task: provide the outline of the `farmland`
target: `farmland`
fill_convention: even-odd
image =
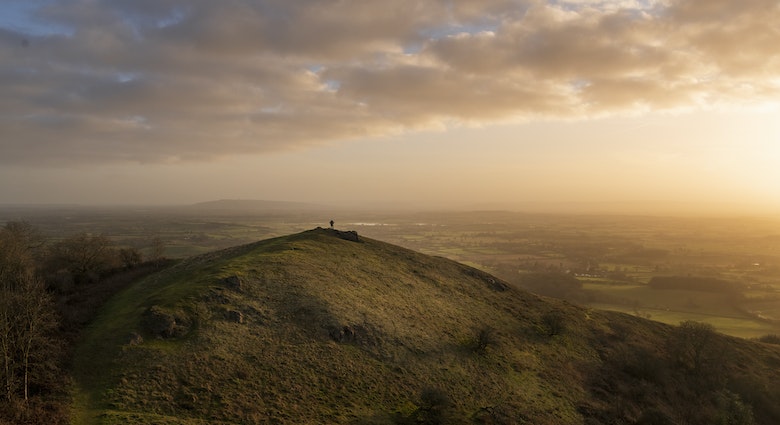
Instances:
[[[330,209],[298,211],[249,211],[201,210],[189,208],[100,208],[65,207],[35,208],[0,208],[0,221],[25,220],[39,228],[48,239],[55,240],[82,232],[107,235],[119,246],[129,246],[148,253],[161,244],[167,257],[180,258],[327,225],[330,219],[336,220],[336,227],[433,255],[445,257],[478,267],[521,287],[528,274],[563,274],[575,277],[581,286],[561,297],[595,308],[615,310],[668,323],[692,320],[710,323],[723,332],[744,337],[780,333],[780,220],[772,218],[715,218],[542,214],[507,212],[380,212]],[[735,283],[738,290],[734,292],[679,288],[654,288],[647,285],[655,276],[708,277]]]

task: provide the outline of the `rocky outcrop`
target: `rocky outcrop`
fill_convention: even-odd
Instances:
[[[160,306],[154,305],[145,312],[142,319],[142,324],[144,331],[157,338],[164,339],[185,335],[189,331],[190,325],[190,320],[182,313],[178,311],[171,311]]]

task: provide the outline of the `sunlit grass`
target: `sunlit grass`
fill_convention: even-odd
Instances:
[[[622,383],[627,378],[614,357],[638,348],[653,354],[667,344],[672,327],[636,318],[636,312],[673,324],[692,318],[703,321],[723,319],[707,312],[724,313],[728,304],[715,294],[654,292],[643,285],[610,285],[594,279],[586,285],[590,290],[612,291],[614,298],[646,300],[626,308],[627,315],[582,308],[559,300],[545,299],[511,288],[498,287],[495,278],[467,266],[366,238],[359,242],[343,240],[325,229],[260,242],[183,261],[175,267],[142,281],[111,300],[85,337],[76,362],[75,424],[152,423],[194,425],[205,423],[360,424],[392,423],[391,419],[414,414],[422,390],[434,387],[451,397],[453,415],[470,424],[474,414],[487,407],[507,409],[528,423],[582,425],[584,405],[610,413],[612,397],[595,400],[594,381]],[[140,326],[145,310],[154,305],[185,312],[194,323],[188,334],[160,340]],[[735,316],[716,325],[750,336],[756,331],[749,322]],[[677,312],[667,306],[671,294],[676,306],[689,304],[686,297],[695,297],[698,312]],[[488,326],[495,337],[484,349],[475,350],[475,337]],[[632,411],[658,400],[622,398]],[[740,341],[740,349],[771,353],[771,348]],[[546,317],[560,316],[562,328],[551,333]],[[146,338],[139,344],[128,344],[127,335],[134,330]],[[239,276],[241,289],[228,287],[225,278]],[[243,323],[229,320],[228,311],[242,312]],[[660,395],[673,388],[663,383],[652,391]]]
[[[599,295],[597,297],[609,299],[609,303],[597,301],[588,304],[593,307],[634,314],[664,323],[675,324],[687,320],[694,320],[712,324],[720,332],[741,337],[750,338],[780,331],[780,323],[774,323],[758,318],[752,311],[756,309],[756,305],[748,302],[751,298],[749,292],[745,299],[736,298],[733,294],[711,292],[680,290],[662,290],[650,288],[645,285],[617,285],[601,283],[590,280],[582,287]]]

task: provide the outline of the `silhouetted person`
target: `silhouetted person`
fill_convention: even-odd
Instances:
[[[330,228],[333,228],[334,226],[334,221],[332,220],[330,220]]]

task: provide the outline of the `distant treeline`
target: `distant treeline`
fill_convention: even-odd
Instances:
[[[667,289],[690,290],[712,292],[728,292],[726,293],[740,292],[742,288],[738,283],[717,278],[709,277],[683,276],[657,276],[652,278],[648,283],[649,287],[655,289]]]

